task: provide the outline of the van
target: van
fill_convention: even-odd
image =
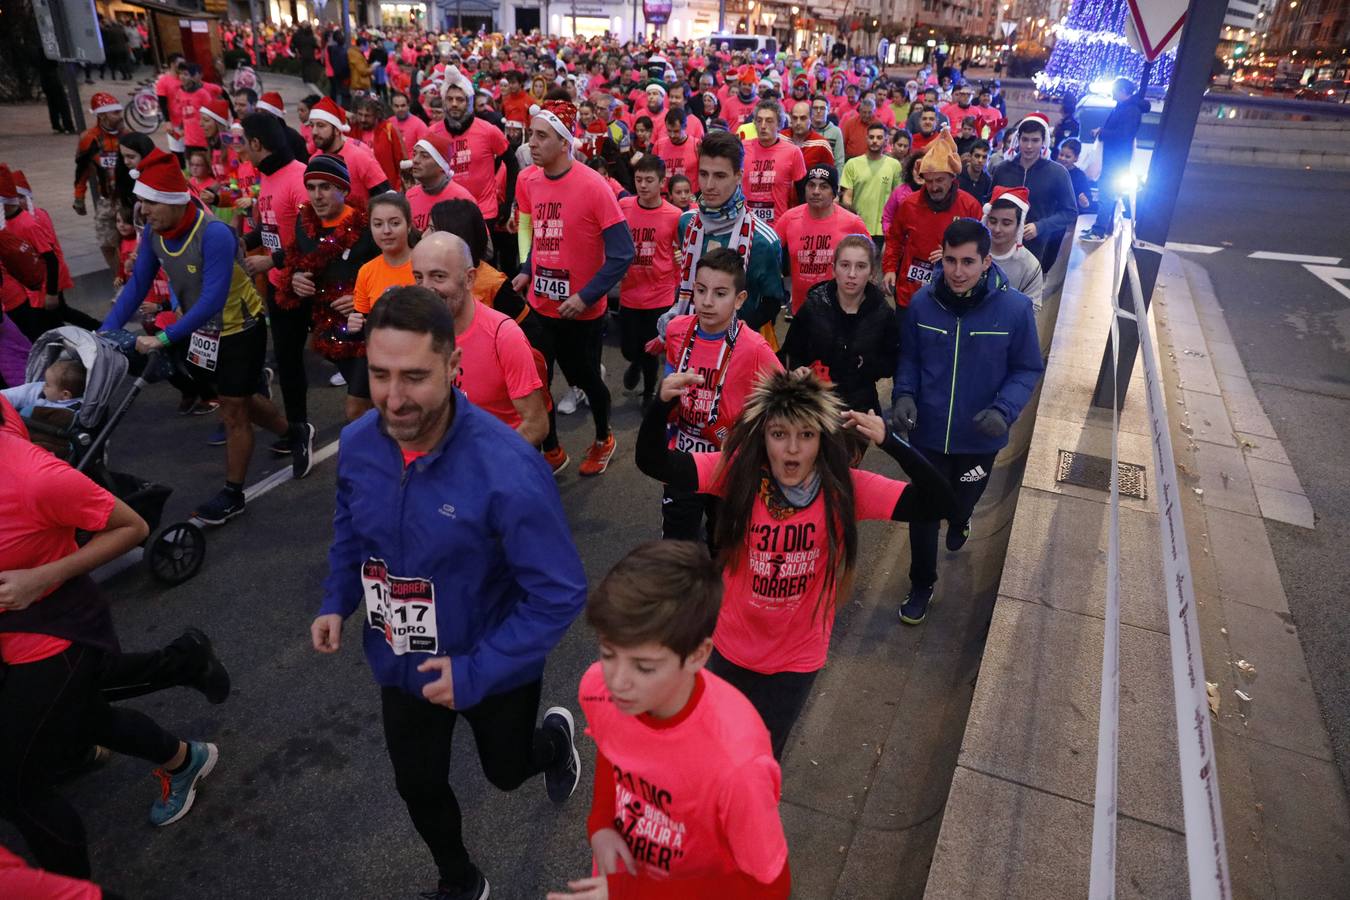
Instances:
[[[766,54],[771,57],[775,56],[779,50],[775,37],[763,35],[729,34],[723,33],[712,33],[706,39],[710,48],[720,48],[723,43],[727,44],[732,52],[747,51],[757,54]]]

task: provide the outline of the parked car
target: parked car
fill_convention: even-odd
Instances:
[[[1295,99],[1345,103],[1350,101],[1350,81],[1329,79],[1318,81],[1297,91],[1295,95]]]

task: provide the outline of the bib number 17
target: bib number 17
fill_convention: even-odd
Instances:
[[[391,576],[384,561],[372,558],[362,565],[361,577],[366,606],[368,626],[382,634],[393,653],[400,655],[411,652],[436,654],[438,648],[434,585],[428,579]]]

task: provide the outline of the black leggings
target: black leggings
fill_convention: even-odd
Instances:
[[[732,663],[714,649],[708,662],[708,669],[729,683],[745,695],[760,715],[770,735],[772,749],[775,759],[781,760],[789,735],[807,700],[818,672],[783,672],[767,674],[755,672]]]
[[[100,321],[87,314],[68,305],[62,294],[57,308],[50,310],[26,304],[21,305],[6,313],[25,336],[35,343],[41,335],[47,331],[65,324],[74,325],[86,330],[95,331],[100,327]]]
[[[59,654],[37,662],[8,666],[0,691],[0,813],[16,825],[41,869],[82,879],[91,876],[84,825],[74,807],[55,790],[50,762],[69,758],[69,749],[93,743],[161,765],[171,759],[178,750],[179,740],[139,711],[110,706],[100,687],[106,678],[121,683],[120,658],[76,643]],[[131,656],[131,665],[140,664]]]
[[[275,290],[269,281],[267,292],[267,303],[279,384],[281,389],[286,419],[294,425],[308,422],[307,399],[307,378],[305,368],[304,350],[309,337],[311,314],[310,302],[306,300],[294,309],[281,309],[275,303]]]
[[[970,518],[989,481],[997,454],[946,454],[930,449],[916,448],[946,476],[956,495],[956,515],[948,524],[948,528],[961,528]],[[940,521],[916,521],[909,524],[909,532],[911,553],[910,578],[912,586],[930,589],[937,581],[938,538]]]
[[[647,343],[658,335],[657,321],[666,309],[637,309],[621,306],[619,313],[622,355],[627,362],[639,364],[642,374],[642,392],[644,396],[653,396],[658,385],[661,358],[648,352],[645,348]]]
[[[482,769],[489,782],[502,791],[511,791],[561,758],[569,750],[551,735],[536,726],[542,682],[536,681],[487,698],[467,710],[452,710],[391,687],[382,688],[383,725],[397,789],[406,804],[413,824],[431,851],[443,883],[453,886],[463,885],[473,872],[471,860],[462,840],[462,813],[448,780],[454,725],[460,716],[467,720],[473,732]]]
[[[541,320],[537,331],[538,341],[531,341],[544,356],[548,364],[550,385],[555,364],[561,369],[566,380],[586,393],[594,422],[597,441],[605,441],[609,435],[610,393],[601,375],[601,358],[606,321],[604,316],[590,320],[571,320],[541,316],[532,317]],[[558,446],[554,413],[550,410],[550,430],[543,444],[544,450],[550,450]]]

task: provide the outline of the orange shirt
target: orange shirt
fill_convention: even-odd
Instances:
[[[406,262],[399,266],[390,266],[381,255],[364,264],[359,271],[353,293],[355,311],[364,315],[368,314],[375,303],[389,288],[415,284],[410,255]]]

